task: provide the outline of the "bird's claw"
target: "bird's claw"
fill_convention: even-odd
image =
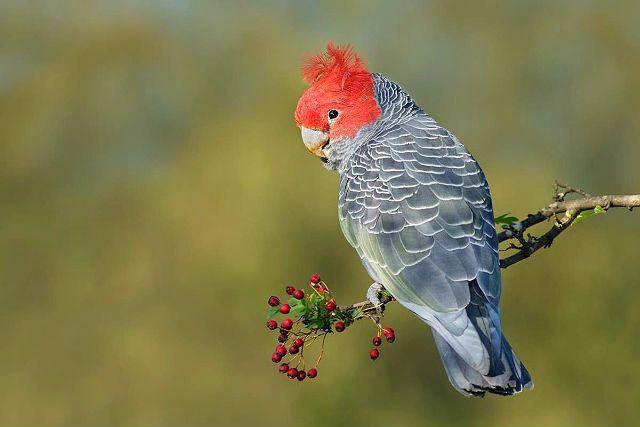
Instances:
[[[368,289],[366,295],[366,299],[372,303],[377,314],[381,314],[384,306],[380,300],[380,293],[384,288],[381,283],[374,282]]]

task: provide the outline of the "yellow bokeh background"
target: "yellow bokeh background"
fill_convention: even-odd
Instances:
[[[304,86],[298,71],[302,55],[321,50],[328,40],[353,44],[371,67],[401,84],[425,110],[456,134],[480,162],[491,183],[496,213],[526,214],[548,204],[556,177],[596,193],[639,193],[640,123],[640,6],[639,2],[551,1],[488,2],[188,1],[2,1],[0,12],[0,426],[417,426],[576,426],[637,425],[640,396],[639,214],[617,210],[579,223],[548,249],[504,272],[502,308],[505,333],[535,379],[536,389],[511,398],[466,399],[450,388],[427,327],[399,306],[390,306],[385,321],[395,327],[398,339],[374,364],[367,358],[373,327],[365,323],[329,339],[318,379],[301,383],[285,381],[269,360],[274,337],[264,326],[267,297],[291,283],[301,286],[312,272],[321,273],[343,303],[361,300],[370,282],[357,257],[342,236],[337,221],[337,176],[328,172],[303,147],[292,114]]]

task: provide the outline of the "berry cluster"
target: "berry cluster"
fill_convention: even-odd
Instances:
[[[306,377],[315,378],[318,372],[317,368],[322,358],[325,338],[329,333],[342,332],[358,318],[368,317],[376,323],[378,330],[377,336],[373,338],[374,347],[369,354],[372,360],[378,359],[380,353],[378,348],[382,343],[382,334],[389,343],[395,342],[395,334],[392,328],[379,326],[377,316],[354,308],[342,309],[338,307],[329,288],[322,280],[319,275],[315,274],[311,276],[309,285],[312,290],[307,294],[301,289],[297,289],[292,286],[287,286],[284,292],[291,297],[287,302],[282,303],[279,297],[275,296],[269,297],[268,302],[269,308],[268,313],[267,328],[274,331],[278,331],[277,344],[271,358],[274,363],[279,364],[278,371],[292,379],[303,381]],[[306,371],[305,350],[319,338],[322,338],[320,351],[313,368]],[[273,317],[279,314],[287,316],[278,323]]]
[[[313,274],[310,279],[311,292],[307,294],[301,289],[297,289],[292,286],[286,286],[285,293],[292,297],[285,303],[281,303],[280,298],[272,295],[268,300],[269,309],[268,314],[267,328],[271,330],[278,330],[279,334],[277,338],[278,343],[272,356],[272,361],[279,364],[279,372],[286,374],[289,378],[301,381],[308,377],[315,378],[318,372],[317,367],[322,357],[325,336],[333,331],[340,332],[345,330],[347,326],[353,322],[353,315],[340,311],[329,289],[317,274]],[[322,338],[322,347],[313,369],[305,370],[306,362],[304,356],[305,349],[318,338]],[[279,313],[290,316],[283,319],[280,324],[272,318]],[[289,354],[289,360],[283,360]]]
[[[378,327],[378,333],[372,340],[374,347],[373,349],[371,349],[369,354],[371,359],[374,360],[380,356],[380,352],[378,348],[375,348],[381,346],[382,341],[381,335],[383,335],[388,343],[393,343],[395,340],[395,333],[393,329],[389,327]]]

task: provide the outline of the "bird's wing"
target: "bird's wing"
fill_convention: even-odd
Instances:
[[[437,312],[451,312],[465,308],[470,302],[469,282],[477,278],[481,290],[491,302],[497,303],[500,293],[498,258],[498,245],[488,184],[479,166],[463,145],[449,132],[426,115],[418,115],[412,119],[396,126],[379,135],[356,152],[342,178],[339,211],[342,230],[349,241],[357,250],[368,270],[399,299],[426,306]]]
[[[365,144],[354,154],[341,178],[339,212],[341,227],[347,239],[356,249],[371,276],[386,287],[397,300],[439,331],[468,363],[483,372],[488,372],[490,359],[500,354],[501,333],[498,304],[501,289],[498,255],[498,245],[488,184],[479,166],[463,145],[449,132],[426,115],[419,115],[394,126]],[[470,315],[466,309],[472,303],[470,282],[478,283],[475,287],[487,303],[480,308],[481,313]]]

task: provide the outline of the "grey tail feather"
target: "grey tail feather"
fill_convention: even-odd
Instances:
[[[501,395],[512,395],[520,392],[525,388],[534,388],[530,375],[511,348],[505,337],[502,335],[502,348],[501,361],[505,368],[503,373],[496,376],[484,375],[475,370],[464,361],[454,350],[439,333],[432,329],[434,338],[450,382],[462,394],[475,397],[483,397],[486,392]]]

